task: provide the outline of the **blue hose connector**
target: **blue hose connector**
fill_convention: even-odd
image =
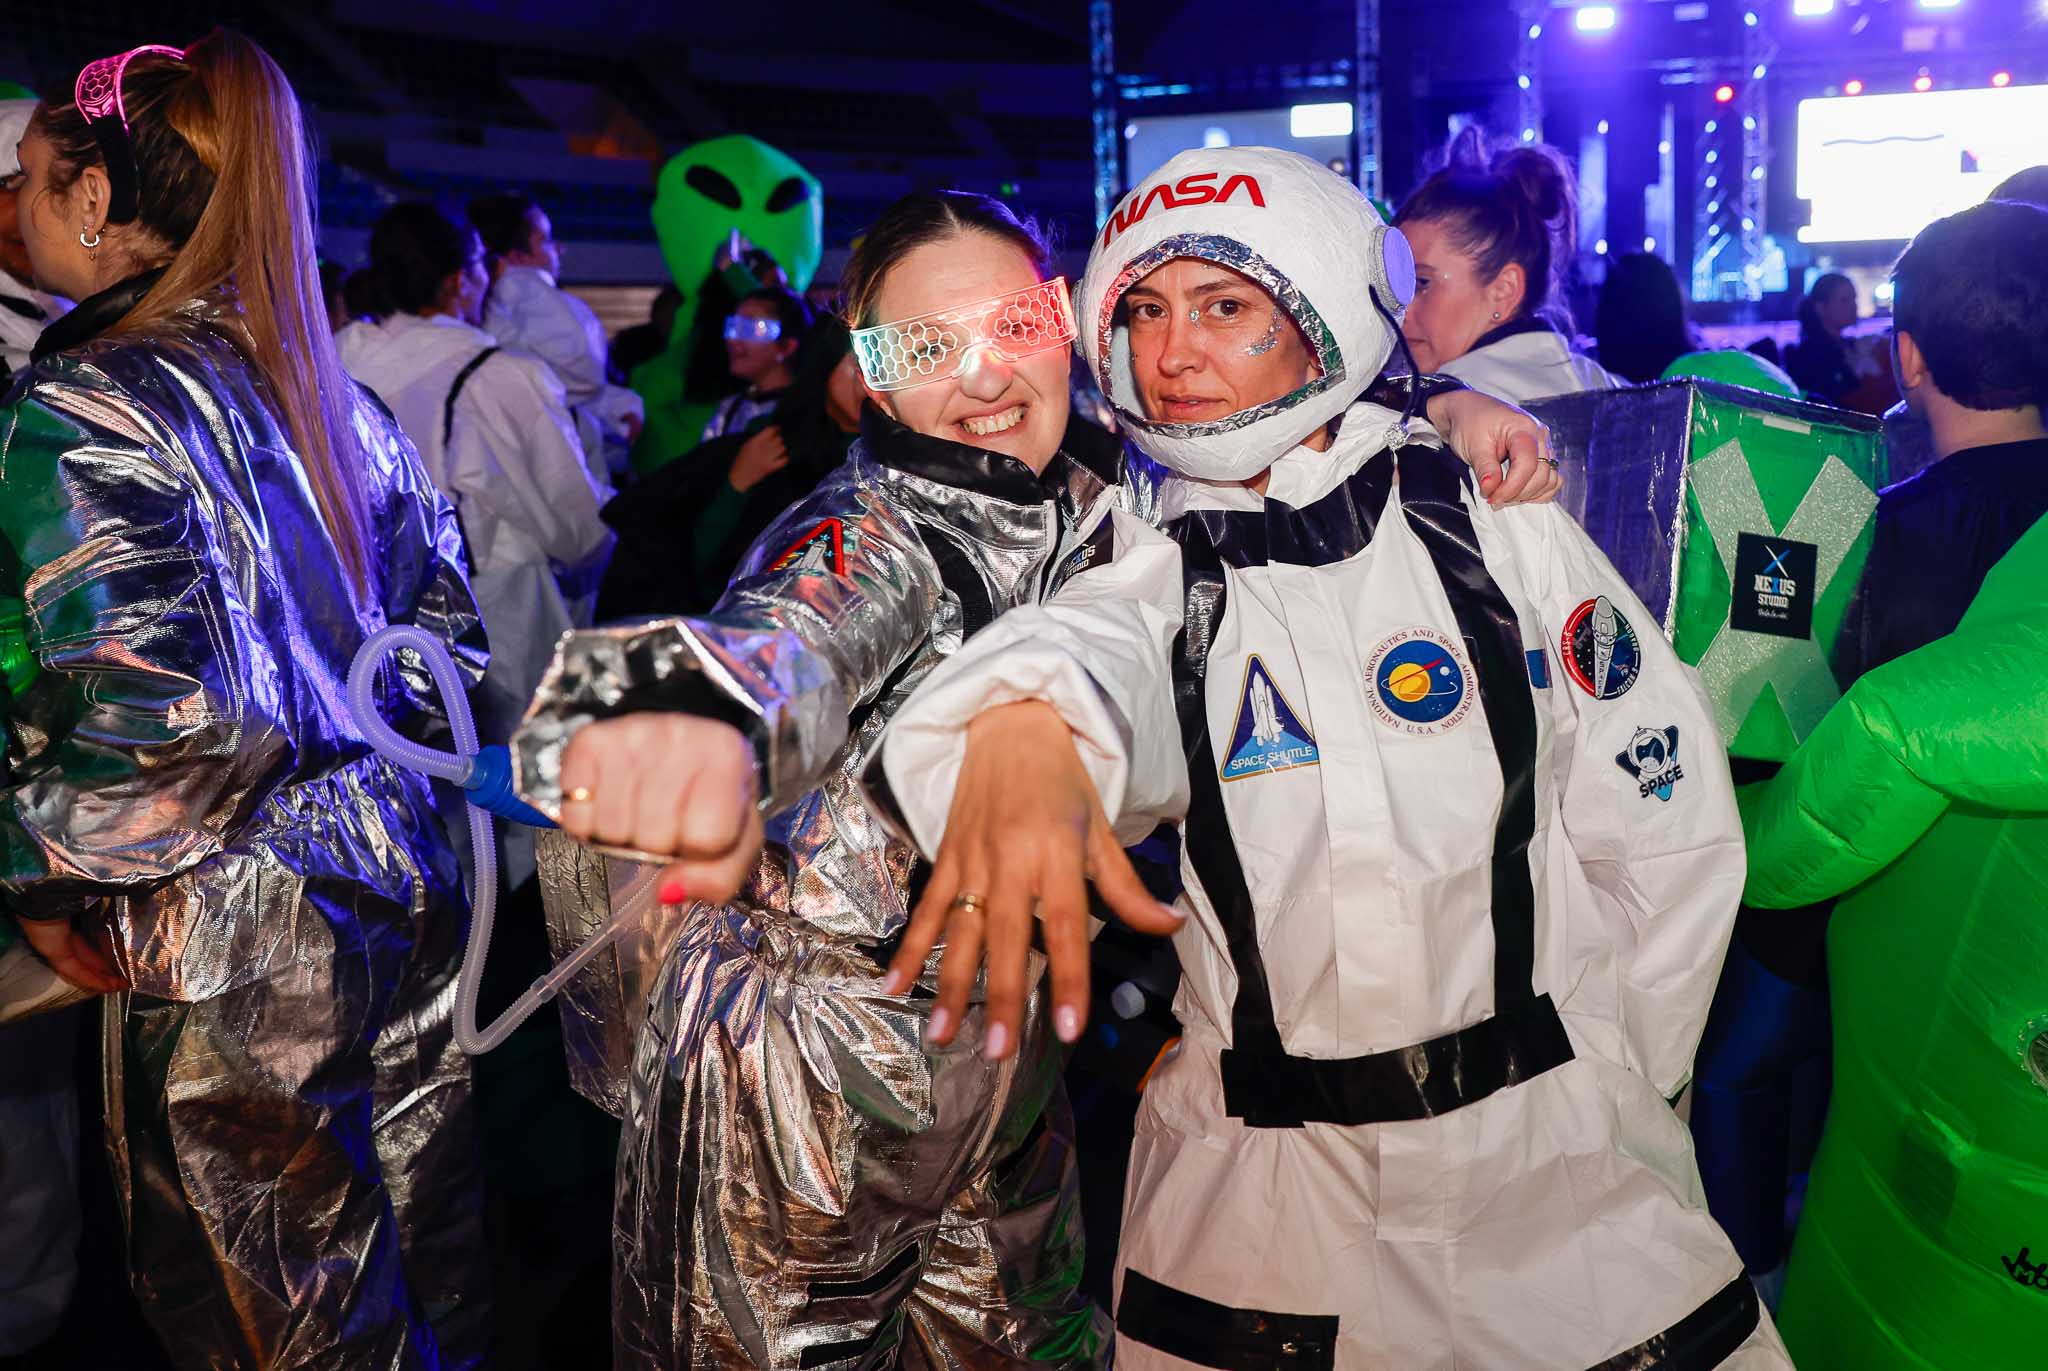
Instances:
[[[508,747],[500,745],[482,747],[472,758],[472,772],[463,789],[472,804],[500,818],[538,828],[555,828],[554,822],[519,798],[514,787]]]

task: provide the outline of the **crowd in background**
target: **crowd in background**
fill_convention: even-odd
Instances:
[[[46,826],[23,796],[6,825],[8,906],[27,920],[70,919],[94,880],[133,896],[111,938],[37,949],[82,981],[143,992],[110,1058],[126,1065],[128,1116],[110,1118],[148,1316],[165,1336],[204,1339],[212,1301],[261,1306],[290,1239],[192,1229],[202,1185],[237,1186],[234,1157],[308,1145],[312,1112],[358,1110],[362,1145],[385,1159],[374,1185],[331,1156],[317,1198],[354,1224],[355,1286],[386,1315],[338,1365],[412,1365],[403,1349],[437,1346],[445,1365],[482,1364],[484,1291],[495,1274],[499,1323],[530,1339],[497,1364],[572,1364],[576,1320],[602,1318],[611,1125],[568,1092],[546,1014],[510,1058],[532,1069],[480,1066],[473,1109],[435,1014],[454,970],[453,940],[427,936],[422,913],[459,905],[458,857],[427,790],[374,764],[338,709],[340,672],[368,628],[389,618],[432,622],[458,653],[486,627],[490,658],[471,692],[486,742],[512,735],[564,632],[605,621],[709,611],[765,528],[843,465],[861,432],[865,396],[846,318],[793,291],[774,256],[746,242],[721,247],[700,281],[661,289],[647,322],[611,337],[571,289],[545,205],[516,188],[465,205],[400,204],[374,226],[365,263],[311,265],[312,207],[276,186],[304,186],[303,167],[260,165],[246,148],[302,147],[285,77],[247,40],[217,34],[175,58],[143,57],[130,66],[131,184],[97,166],[93,132],[73,105],[0,107],[0,173],[24,150],[0,197],[0,372],[16,374],[9,434],[88,430],[95,461],[149,462],[149,425],[179,423],[191,479],[228,491],[207,527],[189,533],[157,507],[111,506],[86,517],[31,511],[22,486],[0,492],[0,551],[91,544],[103,593],[180,615],[178,640],[234,642],[227,663],[118,653],[85,628],[54,662],[10,666],[17,717],[41,739],[76,731],[75,767],[136,765],[112,807],[169,787],[210,815],[206,825],[152,827],[85,803],[76,832]],[[1606,263],[1586,353],[1566,304],[1578,264],[1576,191],[1565,159],[1542,145],[1495,149],[1469,129],[1393,218],[1415,250],[1418,289],[1401,325],[1409,364],[1512,402],[1700,375],[1877,414],[1898,397],[1889,352],[1857,346],[1854,284],[1824,273],[1801,303],[1799,339],[1776,358],[1747,352],[1703,362],[1679,280],[1661,257],[1632,253]],[[73,1020],[48,1017],[1,1029],[0,1093],[0,1183],[34,1165],[43,1181],[0,1196],[0,1365],[54,1334],[74,1291],[80,1224]],[[679,451],[638,455],[647,409],[627,381],[681,341],[685,389],[710,415]],[[203,943],[226,902],[266,881],[301,949]],[[476,1245],[445,1260],[415,1238],[408,1178],[431,1174],[451,1180],[472,1210],[447,1235]],[[176,1088],[183,1053],[234,1059],[217,1103],[245,1118],[201,1117]],[[196,704],[201,689],[270,700],[275,741],[256,745]],[[510,934],[490,997],[500,1000],[546,966],[546,947]],[[508,910],[534,908],[532,843],[509,837],[500,860]],[[600,1224],[559,1244],[533,1238],[534,1215],[595,1212]],[[53,437],[41,477],[92,484],[97,469]],[[344,986],[352,956],[377,964],[399,995]],[[303,833],[333,828],[346,861],[305,860]],[[93,684],[74,701],[34,695],[67,670]],[[0,475],[21,483],[36,450],[20,436]],[[216,1274],[182,1290],[162,1272],[181,1261]],[[282,1358],[297,1325],[257,1313]],[[671,338],[677,307],[698,294],[693,336]],[[234,320],[203,309],[232,284],[242,292]],[[216,96],[202,115],[180,91],[203,78]],[[0,564],[0,650],[8,635],[9,563]],[[254,1230],[266,1211],[236,1198],[227,1207]],[[432,703],[407,696],[403,707],[431,730]],[[194,147],[227,149],[197,170]]]

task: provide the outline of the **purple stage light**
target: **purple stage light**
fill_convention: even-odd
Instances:
[[[1574,26],[1578,32],[1586,34],[1607,32],[1616,28],[1617,14],[1615,7],[1610,5],[1582,5],[1574,10]]]
[[[1721,84],[1714,90],[1714,98],[1717,103],[1725,104],[1733,101],[1736,94],[1735,88],[1729,84]]]
[[[1844,83],[1842,89],[1844,95],[1853,96],[1862,94],[1865,88],[1863,80],[1852,78]]]

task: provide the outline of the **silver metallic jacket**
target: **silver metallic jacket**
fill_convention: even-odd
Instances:
[[[0,699],[0,905],[22,919],[73,919],[104,930],[132,991],[110,1000],[108,1142],[122,1195],[137,1295],[179,1365],[409,1368],[476,1364],[489,1344],[468,1066],[449,1040],[452,976],[467,916],[453,852],[425,780],[374,757],[346,710],[343,680],[357,646],[385,621],[419,623],[448,642],[473,680],[486,658],[452,509],[433,491],[408,442],[367,392],[357,392],[353,427],[370,505],[374,599],[353,602],[287,429],[241,349],[228,305],[195,301],[151,338],[94,338],[148,289],[152,276],[103,292],[51,330],[0,412],[0,648],[13,642]],[[430,685],[415,661],[387,686],[386,709],[424,730]]]
[[[857,780],[895,709],[963,638],[1011,606],[1036,600],[1088,562],[1089,542],[1114,503],[1145,500],[1150,487],[1115,487],[1120,451],[1116,438],[1078,421],[1045,477],[997,453],[966,470],[972,449],[907,432],[870,412],[864,435],[844,465],[763,534],[712,614],[567,635],[513,746],[521,793],[545,813],[560,813],[559,761],[568,739],[586,722],[641,710],[682,710],[727,719],[752,737],[759,762],[767,847],[738,905],[769,920],[795,920],[825,935],[870,944],[888,943],[906,924],[913,850],[878,824],[861,797]],[[877,459],[878,422],[886,426],[887,462]]]

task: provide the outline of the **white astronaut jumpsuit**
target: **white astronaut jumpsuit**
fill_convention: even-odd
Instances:
[[[1741,832],[1711,708],[1640,602],[1558,506],[1490,510],[1448,453],[1399,439],[1399,415],[1353,399],[1386,358],[1393,329],[1371,300],[1398,309],[1413,281],[1405,245],[1340,178],[1293,154],[1237,148],[1182,154],[1129,195],[1100,240],[1077,307],[1088,357],[1141,448],[1170,467],[1164,537],[1120,514],[1111,549],[1048,604],[1011,611],[933,676],[894,722],[883,762],[905,820],[928,852],[941,836],[967,719],[1016,698],[1048,699],[1067,717],[1122,838],[1181,811],[1188,924],[1178,936],[1184,1049],[1152,1077],[1137,1123],[1118,1272],[1119,1367],[1778,1369],[1790,1363],[1703,1198],[1687,1132],[1666,1101],[1686,1082],[1745,876]],[[1141,417],[1117,301],[1162,261],[1193,255],[1228,265],[1262,283],[1308,338],[1323,374],[1290,396],[1205,425],[1150,424]],[[1296,445],[1339,414],[1342,428],[1326,453]],[[1236,482],[1272,468],[1263,497]]]
[[[644,401],[634,391],[610,383],[607,372],[607,338],[603,325],[589,305],[560,287],[552,274],[538,267],[506,266],[493,284],[485,302],[482,327],[505,347],[523,350],[543,360],[562,385],[589,468],[600,483],[613,486],[629,475],[627,432],[644,420]]]

